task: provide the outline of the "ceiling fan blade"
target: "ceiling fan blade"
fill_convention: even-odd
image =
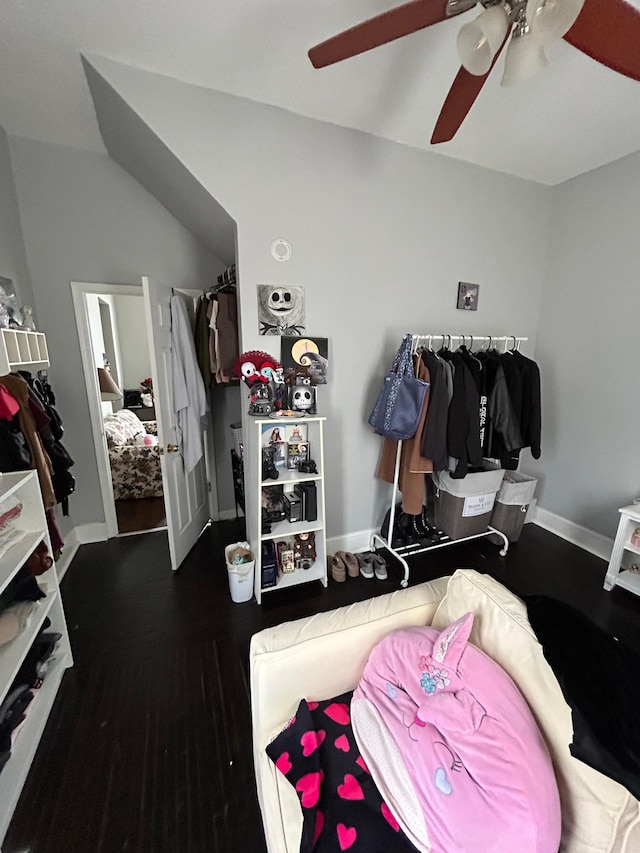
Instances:
[[[586,0],[584,5],[576,21],[564,36],[566,41],[600,63],[623,75],[640,81],[640,11],[623,0]]]
[[[447,18],[447,0],[412,0],[406,4],[392,9],[351,28],[311,48],[308,53],[310,60],[315,68],[320,68],[359,54],[439,22]],[[471,5],[467,4],[462,12],[476,4],[474,0]]]
[[[474,103],[509,38],[509,32],[496,53],[489,71],[483,75],[471,75],[465,68],[461,67],[451,87],[443,105],[431,138],[431,145],[449,141],[454,137]]]

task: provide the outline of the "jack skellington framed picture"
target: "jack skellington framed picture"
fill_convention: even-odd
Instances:
[[[281,335],[300,336],[306,333],[304,288],[296,286],[257,285],[259,331],[260,335]]]

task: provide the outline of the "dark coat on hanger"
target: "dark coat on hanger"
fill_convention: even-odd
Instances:
[[[471,468],[482,468],[482,449],[480,443],[480,427],[479,420],[480,398],[477,384],[462,355],[458,353],[446,353],[442,355],[455,365],[454,387],[453,396],[450,404],[447,428],[447,444],[449,456],[458,461],[450,475],[454,478],[464,478]]]

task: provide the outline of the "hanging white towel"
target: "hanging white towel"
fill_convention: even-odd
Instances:
[[[173,384],[174,411],[178,428],[179,449],[182,456],[186,473],[191,472],[203,455],[202,438],[204,427],[204,418],[208,410],[206,392],[198,364],[191,326],[184,301],[178,295],[173,295],[170,300],[171,316],[171,352]]]

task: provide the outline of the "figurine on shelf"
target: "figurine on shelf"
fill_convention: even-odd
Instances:
[[[307,533],[302,533],[294,535],[294,554],[295,568],[298,569],[308,570],[313,564],[317,557],[315,545],[315,535],[312,531]]]
[[[34,319],[33,318],[33,310],[31,306],[24,305],[21,310],[23,321],[22,323],[23,327],[31,331],[37,331]]]
[[[236,361],[233,372],[250,388],[250,401],[249,414],[260,416],[268,415],[281,408],[281,394],[278,389],[282,382],[282,371],[278,362],[268,352],[253,350],[241,354]]]

